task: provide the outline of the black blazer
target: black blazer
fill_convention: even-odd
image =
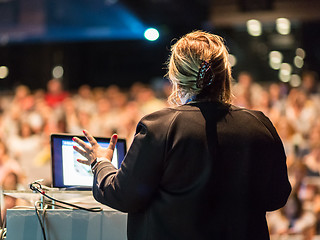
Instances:
[[[121,169],[117,170],[109,163],[104,162],[99,164],[94,178],[93,194],[97,201],[124,212],[128,212],[128,239],[141,240],[177,240],[181,239],[200,240],[205,239],[228,240],[267,240],[269,236],[265,215],[266,211],[275,210],[285,205],[291,189],[287,174],[286,159],[282,143],[273,125],[263,113],[210,102],[196,102],[178,107],[165,109],[146,116],[139,122],[134,140],[122,164]]]

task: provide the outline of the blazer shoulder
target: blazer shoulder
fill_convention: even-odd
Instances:
[[[273,124],[269,118],[261,111],[255,110],[250,110],[245,108],[235,107],[234,106],[233,111],[238,112],[242,112],[243,114],[247,114],[251,115],[251,117],[256,119],[258,121],[268,130],[275,140],[279,141],[280,140],[277,132]]]
[[[165,119],[169,120],[171,118],[178,113],[177,112],[174,108],[165,108],[160,110],[159,110],[152,113],[146,115],[141,118],[140,122],[158,121],[160,122],[164,120]]]
[[[230,111],[236,114],[238,113],[243,114],[248,114],[255,118],[256,119],[260,121],[269,121],[271,123],[270,119],[261,111],[257,110],[253,110],[245,108],[243,108],[232,105],[230,109],[232,110]]]
[[[135,132],[139,132],[139,130],[144,129],[144,131],[153,132],[164,131],[168,130],[168,129],[179,113],[175,108],[164,108],[164,109],[148,114],[143,117],[142,117],[137,126],[137,131]]]

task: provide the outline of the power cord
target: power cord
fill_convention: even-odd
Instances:
[[[47,194],[46,193],[44,189],[49,189],[49,188],[40,184],[40,181],[36,181],[32,183],[29,186],[32,191],[40,193],[43,196],[51,200],[51,201],[46,200],[44,201],[36,201],[34,207],[35,205],[35,211],[42,231],[43,239],[47,240],[46,236],[45,227],[45,216],[47,207],[50,206],[58,207],[63,209],[76,210],[83,210],[93,212],[101,212],[103,209],[99,207],[89,208],[82,207],[77,205],[66,202],[56,199],[52,197]],[[41,209],[43,206],[42,217],[39,215],[41,215],[40,210],[38,207],[39,204]],[[64,205],[70,206],[71,207],[67,207],[63,206]],[[54,202],[57,202],[61,204],[57,204]],[[0,238],[0,240],[2,240],[2,238]]]
[[[35,210],[38,220],[39,221],[42,232],[43,238],[44,240],[48,239],[46,238],[45,225],[45,215],[47,207],[47,204],[43,209],[42,218],[41,220],[40,213],[40,212],[37,206],[39,204],[43,204],[38,201],[36,201],[34,207],[35,205]]]
[[[37,181],[30,184],[30,189],[36,192],[38,192],[45,197],[53,201],[72,207],[73,211],[75,209],[88,211],[93,212],[101,212],[103,209],[99,207],[89,208],[82,207],[77,205],[66,202],[56,199],[52,197],[47,194],[46,193],[43,189],[44,189],[39,182],[38,183]],[[54,204],[52,204],[52,206],[57,206]]]

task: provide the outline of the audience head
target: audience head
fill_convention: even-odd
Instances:
[[[27,121],[20,120],[18,123],[18,130],[19,136],[23,138],[27,138],[33,135],[34,133],[33,128],[32,130],[31,124]]]
[[[15,97],[19,99],[20,99],[27,97],[30,93],[30,91],[29,87],[28,87],[24,85],[18,85],[15,90]]]
[[[85,85],[80,86],[78,90],[78,95],[83,98],[86,99],[90,99],[92,97],[92,93],[91,88],[89,85],[85,84]]]
[[[250,88],[251,85],[253,81],[253,79],[252,75],[248,72],[241,72],[238,76],[238,81],[240,85],[241,83],[241,87],[242,86],[246,89]]]
[[[5,190],[16,190],[19,182],[19,177],[15,172],[11,171],[7,173],[4,179],[2,184],[2,188]]]
[[[57,79],[52,79],[48,81],[47,85],[47,89],[49,93],[54,94],[58,94],[62,92],[63,90],[63,88],[61,80]]]
[[[168,62],[168,76],[173,86],[172,94],[169,97],[169,102],[176,104],[183,104],[188,98],[195,97],[200,100],[208,100],[219,101],[227,103],[231,103],[231,68],[228,59],[228,52],[224,44],[223,39],[219,36],[202,31],[194,31],[184,36],[175,43],[171,48],[171,55]]]
[[[297,219],[301,216],[303,212],[303,208],[301,200],[298,197],[297,193],[295,192],[293,192],[289,197],[287,203],[281,210],[282,214],[289,219]]]
[[[308,93],[315,93],[317,91],[317,87],[318,75],[316,72],[312,71],[305,71],[302,75],[302,89]]]

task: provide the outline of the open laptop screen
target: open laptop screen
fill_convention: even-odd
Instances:
[[[77,159],[86,159],[72,148],[73,146],[78,144],[71,140],[75,135],[61,134],[51,134],[51,149],[52,167],[52,171],[53,187],[60,188],[65,188],[88,189],[92,188],[93,180],[93,175],[90,166],[85,165],[78,162],[77,163]],[[120,168],[122,162],[126,153],[126,139],[118,139],[117,145],[116,145],[112,161],[112,163],[116,168]],[[94,137],[102,147],[108,147],[111,138]],[[88,142],[84,136],[76,136],[77,137],[88,143]]]

